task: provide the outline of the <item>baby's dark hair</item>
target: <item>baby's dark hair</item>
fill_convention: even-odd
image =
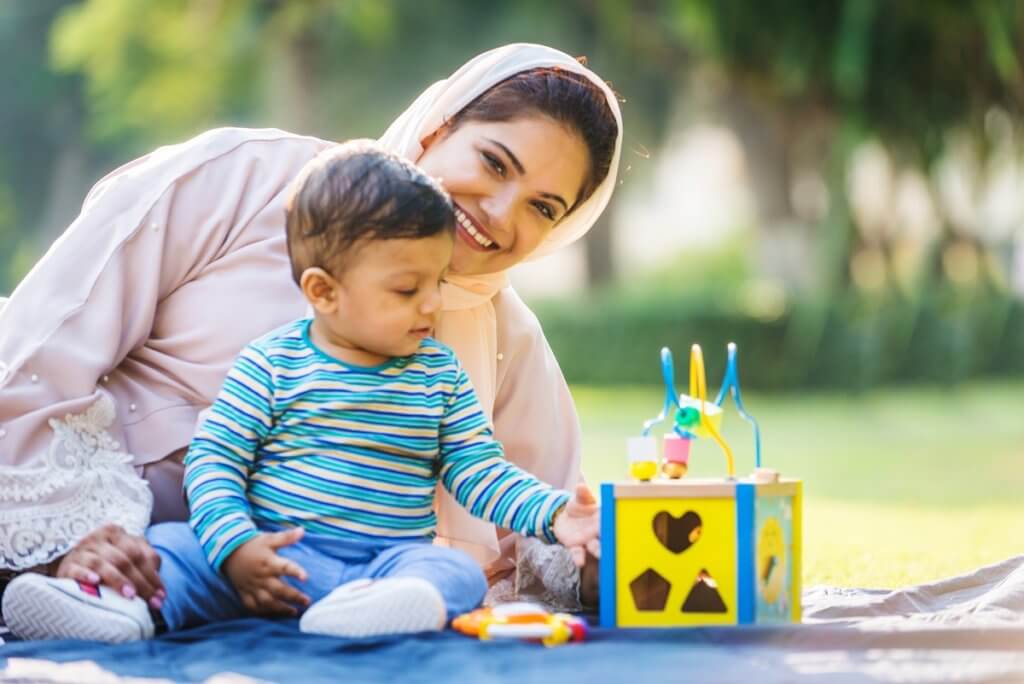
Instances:
[[[287,243],[293,278],[298,284],[305,269],[319,267],[336,276],[344,267],[346,256],[358,242],[366,240],[413,239],[432,237],[440,232],[454,232],[454,213],[451,199],[441,185],[407,160],[382,149],[375,140],[361,139],[340,144],[320,154],[303,168],[293,184],[286,208]]]

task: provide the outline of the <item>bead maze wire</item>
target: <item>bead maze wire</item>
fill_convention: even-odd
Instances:
[[[715,401],[717,405],[721,407],[727,394],[732,396],[735,405],[740,416],[751,424],[753,429],[755,446],[755,468],[761,468],[761,442],[759,425],[752,415],[746,411],[741,398],[741,392],[737,362],[737,345],[731,341],[727,346],[727,364],[722,384]]]
[[[665,387],[665,399],[658,415],[644,422],[641,435],[646,438],[655,426],[663,422],[671,415],[674,432],[681,437],[692,439],[700,434],[711,437],[718,445],[726,456],[728,477],[735,477],[735,459],[731,448],[708,414],[706,375],[702,351],[699,345],[695,344],[691,347],[689,396],[677,394],[674,385],[674,365],[671,351],[665,346],[661,351],[661,362],[662,376]],[[755,468],[761,468],[761,442],[759,425],[752,415],[747,412],[743,404],[739,379],[736,344],[730,342],[727,347],[727,362],[722,384],[714,403],[715,407],[722,407],[726,396],[731,396],[741,417],[752,425],[755,445]]]
[[[714,440],[722,450],[726,457],[727,465],[727,475],[731,478],[735,477],[735,459],[731,449],[707,415],[706,382],[705,367],[701,348],[697,343],[691,346],[690,369],[690,396],[699,400],[700,404],[700,425]]]
[[[657,416],[644,422],[641,436],[648,437],[653,427],[664,421],[670,412],[681,408],[674,386],[674,366],[671,351],[666,346],[661,349],[661,360],[662,376],[666,391],[665,400],[661,410]]]

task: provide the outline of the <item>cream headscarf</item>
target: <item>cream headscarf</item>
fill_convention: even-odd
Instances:
[[[413,161],[418,160],[424,150],[420,143],[479,95],[494,85],[518,73],[537,68],[556,67],[584,75],[604,92],[617,123],[619,132],[611,165],[607,177],[590,197],[554,228],[529,258],[535,258],[546,255],[577,240],[591,228],[606,206],[614,190],[621,149],[623,125],[617,99],[605,82],[575,59],[560,51],[540,45],[520,43],[507,45],[481,54],[469,61],[448,78],[432,85],[389,127],[380,140],[384,147]],[[506,272],[474,276],[449,276],[443,290],[443,314],[436,337],[453,348],[473,383],[487,416],[492,417],[496,391],[497,359],[497,323],[492,299],[498,291],[509,286]],[[443,541],[466,551],[484,565],[497,558],[499,549],[494,526],[469,515],[443,490],[438,499],[438,532]],[[533,472],[540,479],[550,481],[545,472]]]

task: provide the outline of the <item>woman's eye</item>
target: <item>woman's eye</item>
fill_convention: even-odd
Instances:
[[[404,297],[411,297],[417,294],[418,290],[414,288],[415,289],[396,290],[396,293]]]
[[[553,221],[555,218],[555,213],[553,209],[548,204],[540,202],[536,202],[534,205],[543,216],[547,219]]]
[[[506,167],[497,157],[487,152],[483,152],[482,154],[487,163],[499,176],[504,177],[506,174]]]

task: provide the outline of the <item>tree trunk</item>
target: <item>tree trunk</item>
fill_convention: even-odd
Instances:
[[[267,82],[266,109],[269,119],[274,126],[298,133],[317,136],[317,109],[318,93],[316,73],[319,51],[315,40],[306,29],[279,37],[270,52]]]
[[[586,260],[586,278],[588,289],[598,287],[609,284],[614,279],[614,271],[612,231],[612,208],[613,200],[583,240],[583,244]]]

